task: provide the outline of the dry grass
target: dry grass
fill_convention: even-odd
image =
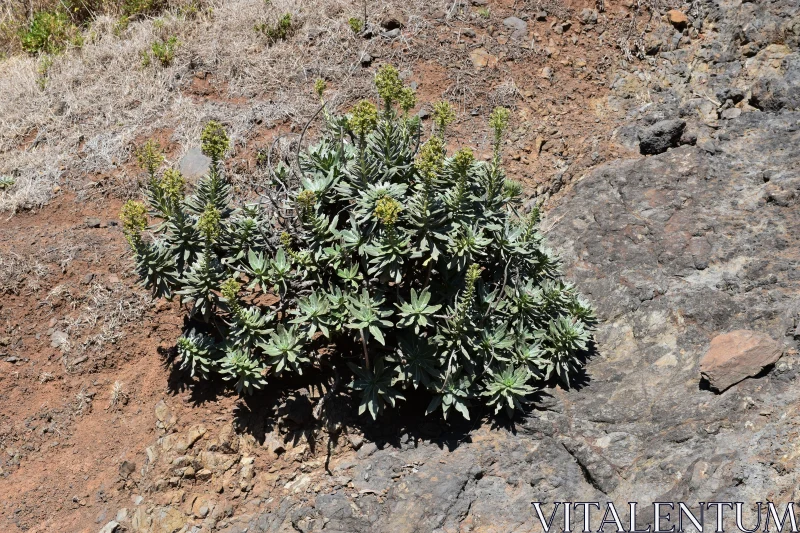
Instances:
[[[20,255],[13,252],[0,252],[0,295],[7,293],[18,294],[24,290],[31,293],[39,290],[43,281],[50,272],[49,268],[32,255]]]
[[[127,393],[124,388],[124,384],[119,381],[115,381],[111,388],[109,402],[107,409],[108,410],[118,409],[127,404],[129,398]]]
[[[42,90],[39,60],[31,56],[14,56],[0,63],[0,173],[14,176],[18,182],[8,191],[0,192],[0,210],[16,210],[43,205],[51,198],[57,185],[76,188],[90,176],[116,174],[121,197],[131,193],[137,182],[128,173],[132,150],[139,141],[162,131],[179,147],[175,160],[196,144],[203,123],[212,118],[225,123],[237,150],[253,138],[255,130],[288,121],[301,124],[314,112],[317,102],[311,87],[318,76],[328,80],[332,105],[340,105],[371,93],[370,74],[358,64],[362,53],[384,45],[382,39],[363,40],[354,35],[346,20],[360,12],[360,0],[274,0],[267,5],[263,0],[215,1],[212,10],[188,19],[174,11],[158,19],[135,22],[119,35],[115,35],[116,18],[99,16],[85,33],[90,37],[82,49],[53,58]],[[171,65],[142,67],[140,54],[156,40],[173,34],[182,42]],[[409,18],[404,38],[424,30],[423,0],[393,1],[369,9],[373,21],[379,19],[381,11],[399,7]],[[260,22],[273,22],[288,11],[298,27],[290,39],[270,45],[253,28]],[[215,85],[223,94],[202,100],[187,94],[196,71],[211,71]],[[392,48],[385,45],[380,61],[400,63]]]
[[[140,291],[133,291],[124,288],[110,289],[98,284],[93,284],[84,296],[77,300],[71,296],[73,308],[82,307],[77,315],[65,319],[65,331],[73,338],[85,337],[78,347],[80,355],[92,347],[96,352],[108,344],[114,344],[123,336],[123,327],[131,322],[141,320],[147,310],[153,306],[153,300],[149,295]]]

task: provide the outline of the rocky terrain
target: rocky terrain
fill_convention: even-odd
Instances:
[[[302,388],[244,403],[222,389],[200,387],[167,368],[181,313],[173,306],[138,298],[123,255],[124,241],[112,222],[121,200],[95,193],[100,184],[67,184],[38,211],[17,213],[0,227],[3,336],[0,340],[0,443],[6,454],[0,460],[0,529],[11,531],[254,532],[276,531],[385,532],[539,532],[531,501],[639,501],[791,501],[796,491],[800,400],[798,235],[800,224],[800,7],[792,0],[654,5],[646,24],[625,26],[639,13],[633,3],[555,4],[473,0],[467,10],[492,9],[496,20],[463,24],[457,41],[441,44],[484,84],[498,86],[500,74],[524,72],[515,101],[518,121],[507,148],[512,166],[533,192],[548,198],[543,230],[563,259],[565,273],[596,306],[602,323],[580,387],[542,390],[528,416],[512,424],[486,417],[471,424],[416,418],[401,411],[379,426],[357,419],[343,402],[341,419],[318,428],[310,418],[324,388]],[[445,88],[430,78],[439,69],[422,57],[411,67],[423,93],[438,96]],[[437,35],[447,34],[446,3],[426,13]],[[463,140],[481,139],[468,118],[459,125]],[[466,113],[485,103],[473,93]]]

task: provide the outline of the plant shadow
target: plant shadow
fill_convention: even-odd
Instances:
[[[439,410],[431,414],[424,414],[432,396],[427,391],[419,390],[417,394],[405,394],[406,400],[384,411],[377,422],[358,412],[359,398],[346,387],[352,375],[340,375],[335,367],[312,367],[300,375],[286,375],[279,378],[271,378],[265,386],[249,395],[241,395],[233,411],[233,423],[239,433],[251,435],[258,444],[278,453],[306,444],[311,454],[317,454],[324,446],[329,459],[336,447],[348,443],[354,448],[373,443],[378,449],[407,447],[428,444],[453,452],[462,444],[472,442],[472,434],[484,426],[516,434],[528,417],[538,417],[537,413],[550,410],[547,406],[558,400],[548,391],[558,388],[565,389],[554,376],[542,389],[529,396],[526,412],[510,419],[502,409],[499,414],[474,400],[470,409],[471,420],[466,420],[453,410],[446,419]],[[201,380],[191,377],[178,363],[175,347],[168,349],[159,348],[165,369],[169,369],[168,386],[173,395],[189,392],[191,405],[198,406],[237,394],[223,379]],[[598,353],[593,343],[581,357],[581,367],[570,379],[570,390],[578,391],[589,385],[590,379],[585,364]]]

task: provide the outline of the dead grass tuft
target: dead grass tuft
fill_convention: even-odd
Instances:
[[[115,194],[122,197],[135,196],[139,181],[130,172],[131,153],[135,143],[160,131],[172,131],[169,141],[180,148],[171,155],[174,163],[195,145],[204,122],[215,118],[227,127],[236,152],[242,149],[258,132],[281,123],[303,124],[318,104],[311,86],[317,77],[329,80],[328,98],[333,106],[346,105],[356,99],[372,95],[370,85],[371,71],[360,66],[360,56],[382,46],[381,62],[407,63],[415,58],[385,45],[380,38],[365,41],[352,33],[347,20],[358,13],[360,5],[348,0],[274,0],[268,4],[261,0],[211,1],[212,9],[188,18],[175,10],[157,19],[137,20],[120,32],[116,18],[101,14],[86,32],[91,36],[80,51],[53,57],[42,89],[37,58],[17,55],[0,63],[0,174],[12,175],[18,182],[10,191],[0,192],[0,210],[13,211],[46,204],[56,192],[55,186],[80,188],[87,175],[103,174],[116,176]],[[427,27],[422,14],[427,2],[392,0],[379,7],[370,5],[370,21],[377,21],[385,10],[399,9],[409,17],[402,39],[411,39]],[[141,66],[141,54],[157,40],[173,35],[181,42],[170,65]],[[288,38],[270,43],[253,28],[262,21],[277,19],[290,12],[295,30]],[[190,91],[197,72],[212,74],[212,84],[223,92],[212,98],[194,98]]]

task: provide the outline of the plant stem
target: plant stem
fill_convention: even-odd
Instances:
[[[366,369],[369,370],[370,368],[369,355],[368,356],[367,344],[363,329],[359,329],[364,354],[365,362]]]

